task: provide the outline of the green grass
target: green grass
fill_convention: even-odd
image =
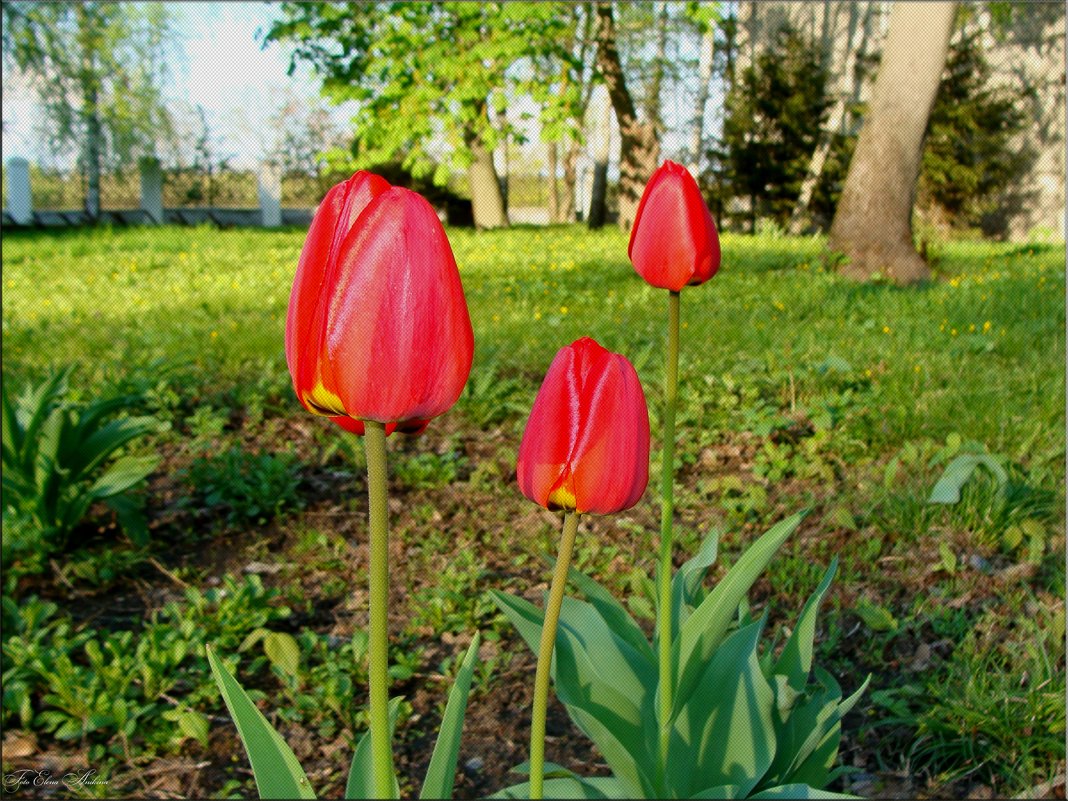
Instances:
[[[770,374],[792,367],[798,373],[836,355],[872,379],[870,402],[878,418],[871,435],[887,445],[921,435],[941,437],[956,429],[1000,452],[1031,442],[1033,451],[1058,441],[1063,416],[1064,248],[964,243],[944,246],[937,268],[948,280],[917,289],[847,283],[820,268],[821,240],[774,240],[725,235],[723,269],[707,286],[683,291],[683,381],[692,383],[763,362]],[[207,386],[225,389],[267,366],[283,372],[282,341],[288,293],[304,232],[163,228],[4,235],[3,352],[5,372],[15,378],[41,374],[47,367],[79,362],[91,387],[165,360],[201,372]],[[575,227],[476,234],[453,230],[451,237],[467,292],[476,338],[476,370],[491,360],[534,377],[540,375],[559,347],[584,334],[634,359],[647,386],[659,384],[663,294],[645,285],[628,265],[625,238],[615,230],[592,234]],[[802,400],[810,387],[803,382],[794,388]]]
[[[963,777],[980,778],[1003,793],[1021,791],[1053,776],[1063,759],[1064,695],[1063,596],[1064,590],[1065,246],[962,242],[941,244],[934,253],[935,281],[913,288],[847,282],[822,267],[824,240],[724,235],[722,271],[706,285],[683,290],[678,512],[681,545],[696,543],[712,524],[724,526],[724,562],[755,532],[804,505],[816,508],[802,532],[768,568],[773,614],[789,621],[835,553],[842,561],[820,652],[846,684],[872,670],[875,695],[858,706],[865,722],[853,743],[872,751],[886,770],[902,770],[904,752],[921,736],[912,765],[938,787]],[[3,243],[3,373],[17,387],[63,365],[76,365],[71,384],[86,397],[133,389],[146,395],[154,413],[177,422],[171,435],[194,443],[232,436],[230,409],[263,423],[260,438],[306,416],[293,398],[282,350],[286,305],[305,232],[166,228],[5,233]],[[393,475],[414,500],[403,538],[423,545],[414,563],[433,568],[429,555],[462,543],[484,548],[456,581],[424,594],[420,629],[450,629],[482,615],[479,592],[504,580],[499,566],[534,564],[547,539],[539,521],[517,537],[495,529],[530,509],[506,478],[534,392],[557,349],[585,334],[633,360],[650,399],[656,476],[666,293],[646,286],[628,264],[624,234],[565,226],[492,232],[449,231],[475,327],[476,351],[472,378],[436,451],[398,441]],[[588,525],[606,542],[580,546],[580,560],[619,592],[651,570],[650,533],[628,517],[596,519]],[[973,479],[954,508],[925,503],[955,444],[973,441],[1004,461],[1011,480],[1005,496],[985,477]],[[455,530],[451,509],[440,524],[434,505],[451,486],[485,507],[484,531]],[[892,616],[894,626],[878,632],[855,613],[859,598]],[[907,670],[918,642],[948,642],[915,675]],[[1013,585],[993,584],[992,572],[1022,564],[1033,571]],[[1039,644],[1020,654],[984,645],[999,638]],[[338,446],[324,427],[321,463],[325,465]],[[477,459],[463,447],[484,440],[494,457]],[[652,489],[641,503],[656,511]]]

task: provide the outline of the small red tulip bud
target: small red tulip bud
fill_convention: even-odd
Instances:
[[[518,485],[525,496],[546,508],[605,514],[629,508],[640,499],[648,483],[650,433],[646,400],[635,369],[624,356],[610,352],[587,336],[561,349],[553,360],[535,400],[520,446],[517,468]]]
[[[636,271],[651,285],[678,292],[684,286],[701,284],[713,276],[719,268],[721,256],[717,229],[694,178],[683,166],[666,160],[648,181],[639,205],[630,238],[628,254]]]

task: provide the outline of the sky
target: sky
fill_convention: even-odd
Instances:
[[[274,134],[270,120],[287,99],[300,99],[330,110],[337,125],[344,131],[355,110],[351,103],[337,108],[319,96],[319,80],[302,64],[293,76],[287,75],[289,48],[281,44],[262,46],[262,36],[280,10],[280,4],[263,2],[208,2],[169,3],[167,7],[178,41],[168,59],[169,77],[164,89],[168,105],[176,119],[185,162],[192,159],[192,148],[201,130],[196,107],[203,107],[218,154],[230,156],[230,166],[240,169],[252,167],[271,150]],[[45,165],[69,168],[73,163],[70,157],[58,162],[50,156],[41,126],[42,116],[36,107],[36,91],[5,70],[3,84],[3,159],[20,156]],[[663,112],[670,121],[687,120],[691,107],[677,96],[668,98]],[[540,162],[542,156],[536,132],[530,132],[524,151]],[[669,152],[683,143],[672,130],[663,143]],[[518,118],[525,109],[521,102],[509,107],[509,116]],[[618,133],[613,132],[614,147],[618,147]]]
[[[202,105],[210,128],[234,157],[233,167],[251,166],[270,143],[269,119],[287,96],[306,98],[326,106],[326,101],[318,100],[318,84],[305,68],[288,77],[288,49],[278,44],[262,47],[262,35],[278,12],[279,5],[260,2],[194,2],[167,4],[179,42],[167,62],[171,74],[164,93],[177,112],[184,108],[187,119]],[[3,159],[17,156],[37,160],[44,155],[39,128],[41,118],[35,104],[36,91],[4,70]],[[338,109],[333,113],[340,123],[351,117],[351,110]]]

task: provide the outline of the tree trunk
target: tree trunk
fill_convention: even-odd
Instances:
[[[705,110],[708,101],[714,61],[714,25],[710,22],[708,27],[702,34],[699,61],[699,70],[698,89],[691,126],[689,149],[690,161],[689,169],[692,175],[699,176],[701,168],[703,153]]]
[[[576,206],[575,195],[577,179],[577,163],[580,152],[579,143],[573,143],[565,155],[563,165],[563,191],[560,215],[560,221],[566,223],[572,223],[576,221]]]
[[[472,154],[472,160],[468,170],[468,179],[472,202],[472,212],[476,228],[482,229],[502,227],[508,225],[501,185],[494,165],[492,152],[476,137],[468,143]]]
[[[827,124],[822,128],[797,200],[792,210],[788,226],[789,233],[796,235],[802,233],[808,221],[808,212],[812,197],[819,182],[836,131],[844,130],[846,119],[846,98],[849,94],[855,73],[857,53],[853,45],[856,23],[856,9],[851,4],[844,63],[835,75],[835,87],[836,101],[827,118]],[[825,5],[824,18],[824,66],[830,68],[833,64],[833,43],[828,24],[829,7]]]
[[[102,134],[97,101],[97,93],[94,88],[85,97],[86,111],[85,167],[87,178],[86,194],[84,202],[85,212],[90,222],[95,222],[99,219],[101,208],[101,185],[102,159],[101,146]]]
[[[667,24],[669,19],[667,3],[663,3],[657,21],[657,27],[656,48],[644,98],[644,117],[652,126],[658,137],[662,134],[664,128],[661,113],[661,96],[666,63]]]
[[[548,211],[549,221],[553,223],[560,222],[560,199],[558,191],[557,171],[558,167],[558,145],[556,141],[547,142],[548,202]]]
[[[611,115],[612,111],[609,99],[600,93],[596,102],[596,127],[592,138],[594,163],[590,201],[587,219],[589,229],[595,230],[604,226],[607,216],[607,178],[609,162],[611,131]]]
[[[946,61],[957,3],[941,2],[894,4],[869,113],[864,123],[832,225],[829,247],[847,256],[841,273],[863,281],[881,274],[899,283],[910,283],[929,278],[928,266],[913,246],[912,215],[926,126]]]
[[[86,194],[84,200],[85,213],[91,223],[99,219],[101,202],[102,143],[103,139],[99,105],[99,80],[96,59],[98,36],[94,31],[94,21],[89,18],[92,9],[88,3],[77,4],[77,14],[82,67],[81,83],[82,91],[82,115],[85,126],[85,140],[83,148],[84,168],[86,172]]]
[[[590,206],[588,218],[588,226],[590,230],[595,230],[604,226],[607,218],[607,182],[608,162],[597,160],[594,165],[592,181]]]
[[[605,82],[620,129],[621,142],[619,194],[619,226],[626,231],[633,225],[639,201],[648,180],[656,169],[659,159],[659,145],[655,128],[652,123],[638,119],[632,97],[627,88],[618,50],[611,3],[598,3],[597,66]]]

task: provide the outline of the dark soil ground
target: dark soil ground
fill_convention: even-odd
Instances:
[[[293,615],[289,624],[344,638],[366,623],[366,495],[362,476],[339,456],[303,471],[304,510],[251,531],[228,530],[218,510],[197,509],[178,502],[189,492],[178,476],[192,456],[183,445],[169,446],[148,494],[155,555],[122,580],[100,590],[56,584],[49,573],[19,591],[55,599],[80,623],[118,629],[181,596],[185,584],[216,585],[223,574],[258,572],[266,585],[313,599],[312,611]],[[516,553],[552,552],[559,519],[525,500],[514,487],[514,455],[500,429],[471,434],[458,429],[455,416],[447,415],[418,440],[390,439],[391,457],[458,447],[498,488],[480,489],[461,472],[458,484],[413,490],[394,481],[391,487],[391,634],[405,630],[415,596],[434,585],[458,553],[475,548],[484,564],[482,589],[503,588],[540,603],[549,572],[536,557],[517,564]],[[478,798],[524,779],[510,770],[526,760],[535,659],[515,633],[506,628],[500,641],[483,643],[482,657],[512,653],[487,686],[475,687],[469,703],[455,787],[456,798]],[[245,753],[220,700],[207,749],[189,740],[181,755],[129,766],[111,776],[106,797],[192,798],[213,796],[233,779],[241,783],[240,795],[254,790]],[[909,746],[907,729],[864,729],[863,704],[844,721],[841,761],[860,770],[843,789],[868,796],[922,798],[993,798],[999,789],[964,779],[944,786],[894,767],[898,750]],[[411,635],[427,669],[391,686],[391,694],[406,696],[414,713],[396,732],[396,764],[405,796],[415,796],[429,761],[447,685],[430,667],[464,650],[471,634],[421,630]],[[652,574],[651,534],[658,527],[659,511],[652,489],[638,506],[621,516],[584,519],[579,539],[617,551],[609,568],[623,575],[636,564]],[[807,502],[815,509],[788,546],[789,553],[823,565],[839,540],[859,535],[844,529],[830,532],[817,513],[831,489],[786,482],[774,489],[765,520],[776,520]],[[321,798],[342,798],[352,748],[346,732],[329,742],[300,727],[280,725],[280,731],[296,753]],[[338,572],[285,561],[300,531],[309,527],[336,532],[348,541],[348,566],[341,575],[351,590],[340,597],[320,598],[320,586]],[[546,758],[585,775],[610,775],[605,763],[558,703],[550,702]],[[939,553],[935,544],[906,556],[880,559],[876,594],[886,604],[924,591]],[[239,438],[252,450],[291,444],[304,465],[316,464],[320,447],[313,433],[321,421],[295,416],[263,426],[239,426]],[[19,766],[58,775],[86,765],[85,749],[29,739],[11,731],[4,738],[5,762],[18,757]],[[872,669],[870,643],[857,619],[842,611],[838,664],[854,666],[854,674],[837,676],[848,695]],[[918,670],[946,655],[951,644],[901,636],[881,658],[878,671]],[[699,465],[704,474],[744,474],[752,465],[752,445],[741,436],[703,452]],[[696,498],[696,467],[680,471],[679,529],[707,530],[706,509]],[[774,597],[765,577],[755,585],[750,601],[757,610],[770,603],[772,628],[801,606],[804,595]],[[952,601],[964,607],[988,602],[998,582],[1024,581],[1028,576],[1001,572]],[[736,553],[765,527],[753,523],[724,537],[720,553]],[[832,587],[827,608],[849,608],[859,594],[857,585],[838,580]],[[423,539],[446,532],[453,551],[428,554],[419,546]],[[1040,789],[1047,797],[1065,798],[1062,779]],[[64,797],[66,789],[43,787],[36,797]]]

